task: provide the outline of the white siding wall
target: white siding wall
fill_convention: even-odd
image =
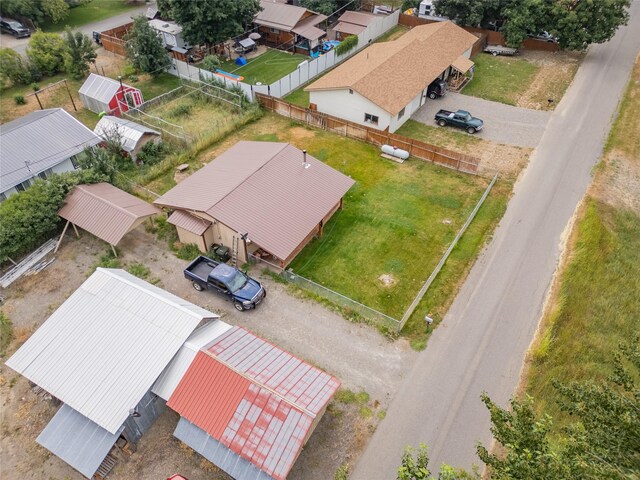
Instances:
[[[356,92],[350,94],[347,88],[343,90],[337,90],[315,91],[310,92],[310,103],[316,104],[318,111],[324,113],[357,123],[375,128],[381,130],[385,130],[390,125],[391,119],[391,115],[387,112],[367,99],[363,97]],[[365,113],[378,116],[379,120],[377,125],[364,121],[365,117]]]
[[[75,169],[70,159],[67,159],[52,167],[51,166],[52,173],[61,173],[75,170]],[[14,194],[19,193],[14,187],[12,187],[2,192],[7,198]],[[32,176],[29,180],[32,183],[35,179],[39,178],[36,172],[36,174]]]
[[[426,88],[421,92],[405,107],[405,111],[402,117],[398,118],[398,114],[391,118],[389,129],[391,133],[395,132],[404,123],[411,117],[413,113],[419,109],[421,100],[426,93]]]

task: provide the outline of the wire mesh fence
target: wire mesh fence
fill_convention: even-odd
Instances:
[[[288,283],[295,285],[324,299],[341,308],[347,314],[352,312],[365,319],[389,331],[395,332],[399,332],[401,323],[397,319],[376,310],[320,284],[309,279],[299,275],[291,270],[284,269],[267,261],[262,258],[249,254],[249,263],[256,265],[261,264],[280,276],[284,280]]]

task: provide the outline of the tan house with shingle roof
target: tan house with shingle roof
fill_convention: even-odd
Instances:
[[[428,85],[438,78],[446,80],[455,70],[465,74],[474,64],[469,58],[477,37],[450,22],[440,22],[416,27],[395,41],[373,44],[304,89],[310,92],[310,102],[317,111],[382,130],[395,131],[417,110],[426,102]]]
[[[310,240],[322,234],[324,226],[336,211],[342,207],[343,197],[355,182],[347,176],[289,144],[272,142],[241,141],[157,199],[154,204],[173,210],[167,221],[176,226],[180,242],[196,244],[204,253],[215,243],[227,246],[231,250],[235,247],[239,263],[246,262],[249,253],[285,268]]]

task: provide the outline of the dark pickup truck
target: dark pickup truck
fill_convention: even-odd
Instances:
[[[467,132],[471,134],[475,133],[483,128],[483,121],[478,118],[472,117],[469,112],[462,110],[457,110],[455,113],[447,110],[441,109],[436,113],[435,118],[436,122],[440,126],[452,125],[460,128],[464,128]]]
[[[226,264],[218,262],[205,256],[200,256],[192,261],[184,271],[185,278],[192,281],[193,286],[197,291],[212,290],[224,295],[227,299],[233,302],[235,308],[239,311],[254,309],[266,296],[266,292],[261,283],[253,279],[240,270]]]

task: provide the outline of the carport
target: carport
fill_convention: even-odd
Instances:
[[[54,252],[58,249],[69,225],[73,226],[76,236],[79,237],[77,226],[110,244],[114,254],[117,256],[115,247],[127,233],[134,229],[146,219],[160,212],[157,208],[138,198],[107,183],[88,184],[78,185],[68,194],[64,205],[58,213],[67,222],[59,239]]]

